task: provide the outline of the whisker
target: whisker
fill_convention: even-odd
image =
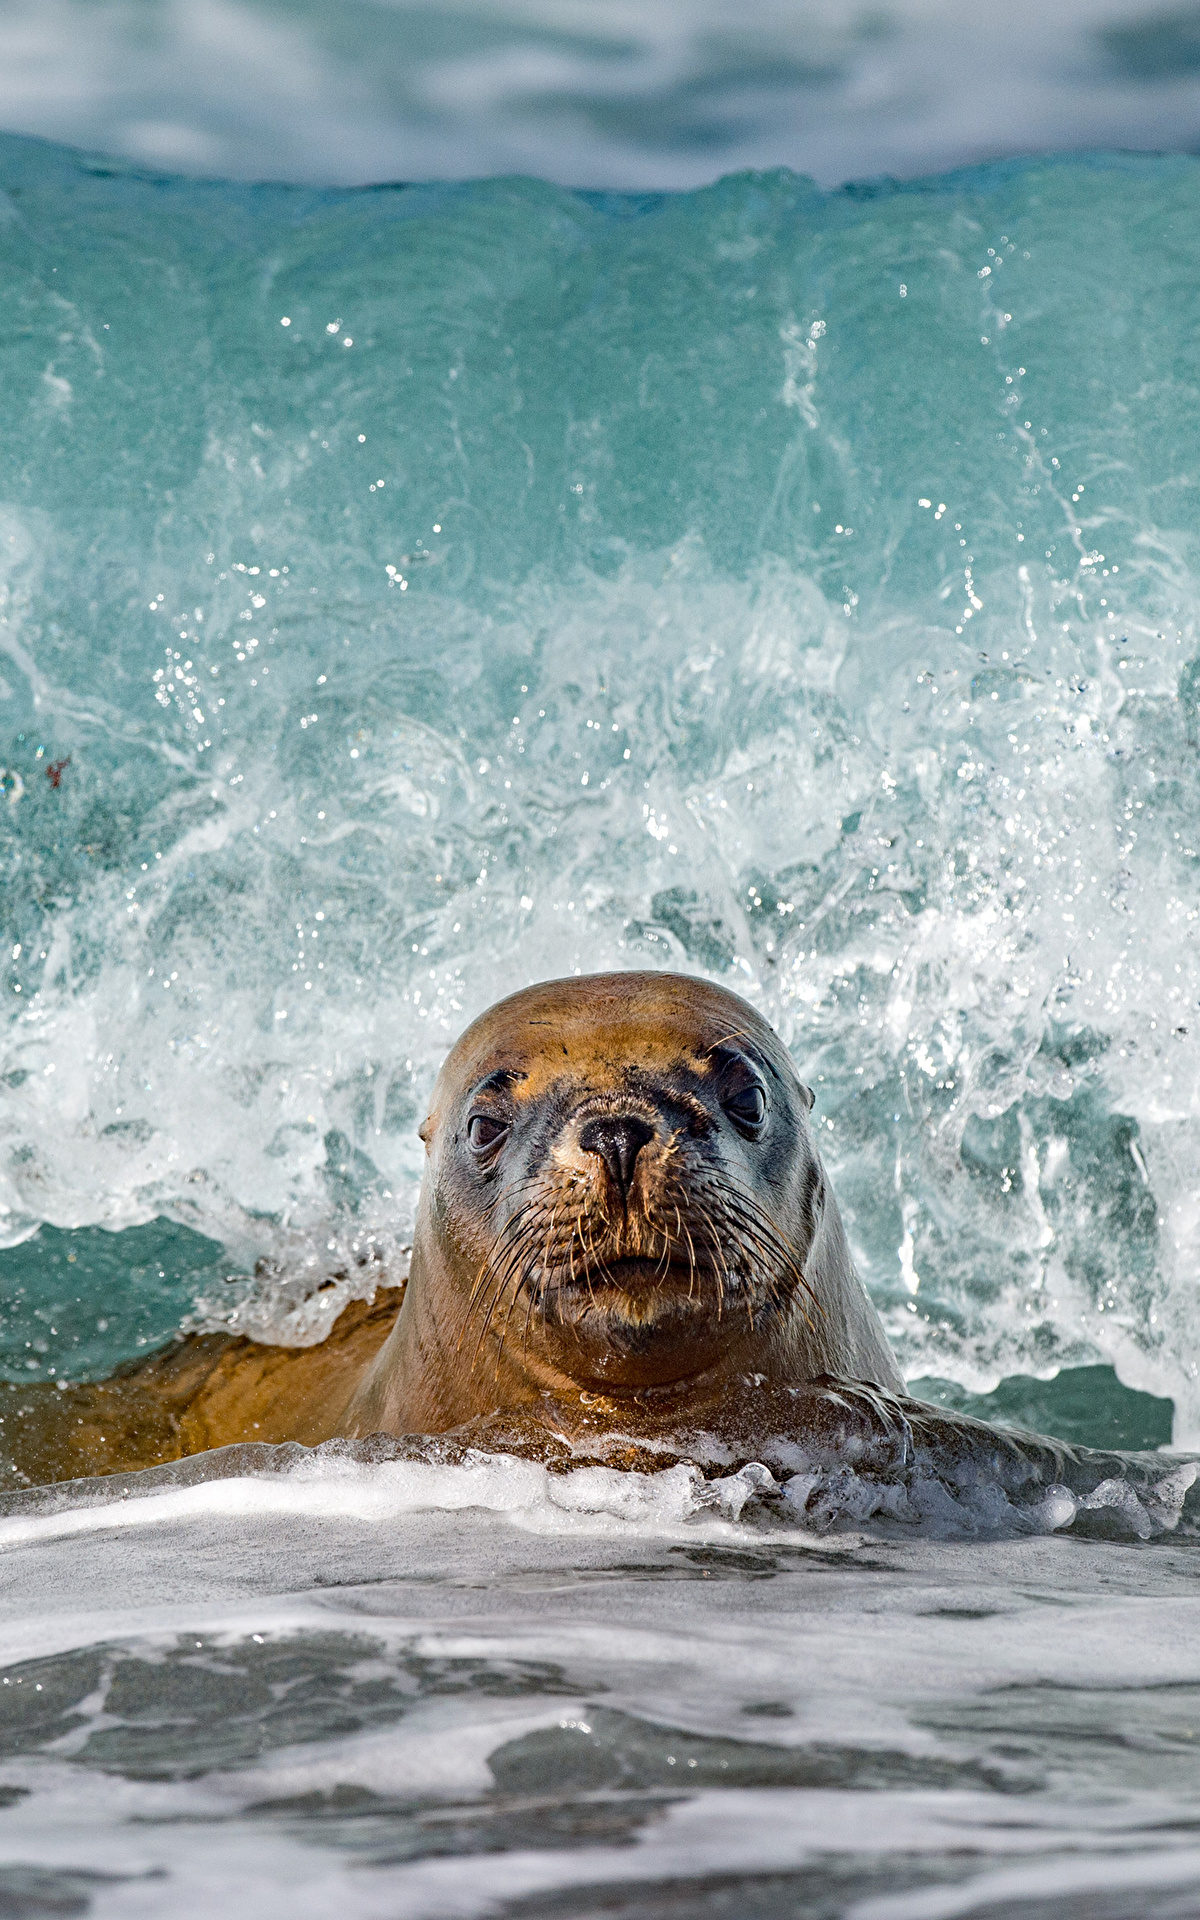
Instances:
[[[661,1236],[663,1243],[662,1251],[655,1268],[655,1281],[661,1280],[668,1269],[670,1262],[670,1255],[677,1240],[672,1238],[666,1227],[660,1224],[656,1218],[649,1218],[649,1225],[652,1234]],[[679,1211],[677,1205],[675,1209],[677,1230],[679,1226]]]
[[[499,1268],[493,1268],[495,1282],[479,1332],[471,1363],[472,1373],[477,1365],[482,1346],[499,1302],[511,1282],[522,1270],[522,1246],[518,1244],[508,1250]],[[518,1282],[517,1295],[521,1289]]]
[[[529,1269],[527,1265],[521,1270],[501,1331],[497,1348],[494,1372],[494,1380],[498,1381],[501,1360],[509,1326],[518,1301],[529,1277]]]
[[[689,1279],[688,1298],[690,1302],[693,1298],[697,1274],[695,1248],[692,1236],[689,1230],[683,1225],[682,1230],[686,1239],[689,1253]]]
[[[460,1351],[475,1310],[482,1302],[490,1283],[505,1284],[504,1277],[514,1258],[519,1256],[519,1242],[515,1247],[505,1248],[498,1242],[483,1265],[464,1314],[456,1351]]]
[[[729,1213],[741,1226],[755,1235],[763,1246],[774,1255],[775,1262],[786,1270],[806,1294],[817,1312],[823,1312],[796,1252],[772,1221],[767,1217],[753,1197],[737,1186],[730,1184],[727,1202]]]
[[[504,1248],[499,1240],[489,1254],[483,1265],[465,1310],[463,1324],[458,1343],[459,1349],[476,1307],[486,1291],[488,1282],[496,1276],[498,1270],[497,1255],[503,1253],[506,1263],[511,1251]]]
[[[507,1286],[507,1276],[500,1276],[492,1292],[476,1340],[469,1371],[473,1374],[479,1361],[483,1343],[489,1328],[497,1305]]]

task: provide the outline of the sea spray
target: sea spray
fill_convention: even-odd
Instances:
[[[8,341],[0,414],[0,853],[5,875],[0,1196],[7,1233],[5,1363],[11,1378],[102,1372],[184,1321],[310,1339],[326,1280],[347,1294],[401,1269],[422,1155],[415,1130],[445,1046],[499,992],[573,968],[668,965],[706,972],[747,994],[777,1023],[817,1096],[816,1120],[860,1264],[910,1377],[931,1372],[973,1385],[1099,1358],[1178,1403],[1177,1441],[1197,1434],[1194,1362],[1197,843],[1196,436],[1194,160],[1105,160],[999,166],[914,188],[824,193],[787,174],[744,176],[679,198],[588,197],[525,181],[349,193],[180,185],[11,139],[0,154]],[[29,1281],[41,1221],[69,1235],[109,1229],[113,1256],[50,1298]],[[196,1238],[147,1272],[136,1329],[122,1313],[125,1233],[157,1219]]]

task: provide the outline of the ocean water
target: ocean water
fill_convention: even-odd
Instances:
[[[742,174],[686,195],[583,193],[529,179],[367,190],[196,184],[10,136],[0,142],[0,841],[5,919],[0,957],[0,1362],[9,1381],[95,1378],[190,1327],[313,1343],[341,1304],[403,1273],[421,1160],[415,1129],[443,1053],[472,1014],[530,978],[611,967],[681,967],[733,985],[776,1022],[805,1077],[856,1255],[910,1381],[931,1398],[1086,1441],[1143,1449],[1200,1442],[1196,1362],[1200,645],[1196,630],[1198,161],[1126,156],[1012,162],[915,183],[827,191],[784,171]],[[506,1457],[370,1457],[253,1449],[130,1481],[7,1497],[0,1519],[0,1913],[114,1916],[802,1916],[804,1920],[1165,1920],[1198,1912],[1194,1469],[1167,1461],[1025,1510],[921,1480],[899,1495],[826,1465],[787,1480],[547,1471]]]
[[[32,1500],[0,1521],[4,1670],[0,1682],[0,1894],[10,1915],[214,1917],[625,1916],[625,1920],[921,1920],[969,1914],[992,1920],[1175,1920],[1197,1912],[1197,1608],[1194,1547],[1174,1539],[948,1538],[942,1528],[795,1525],[718,1483],[720,1502],[698,1505],[685,1467],[650,1477],[592,1470],[552,1478],[531,1463],[479,1456],[456,1465],[374,1462],[257,1447],[229,1473],[165,1470],[107,1502],[98,1488]]]
[[[827,193],[778,171],[675,197],[585,195],[526,180],[359,192],[185,184],[12,138],[0,145],[5,362],[0,398],[0,846],[5,882],[0,1075],[0,1356],[9,1379],[91,1378],[190,1325],[310,1342],[344,1300],[402,1272],[422,1154],[415,1132],[439,1060],[469,1016],[529,979],[616,966],[697,969],[742,991],[776,1023],[817,1092],[817,1128],[862,1269],[909,1377],[973,1396],[1091,1366],[1106,1438],[1140,1445],[1200,1438],[1195,1332],[1200,660],[1193,575],[1197,420],[1195,160],[1123,158],[1015,163],[913,186]]]
[[[1007,0],[1002,9],[978,0],[749,0],[733,11],[716,0],[342,0],[334,7],[311,0],[0,0],[0,127],[113,153],[127,161],[201,175],[330,184],[528,173],[569,185],[622,190],[691,189],[737,169],[787,165],[829,184],[886,172],[905,177],[1017,153],[1075,148],[1195,149],[1200,142],[1200,15],[1193,0]]]

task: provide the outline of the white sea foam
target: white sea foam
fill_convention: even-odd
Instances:
[[[103,1479],[17,1496],[0,1522],[0,1550],[74,1535],[243,1516],[249,1522],[282,1515],[315,1521],[349,1519],[384,1527],[413,1514],[478,1511],[536,1533],[735,1541],[742,1536],[802,1547],[823,1543],[837,1550],[860,1544],[856,1528],[938,1540],[1049,1534],[1101,1513],[1113,1537],[1146,1540],[1176,1531],[1198,1466],[1164,1461],[1162,1476],[1147,1488],[1114,1474],[1085,1493],[1057,1484],[1016,1500],[985,1472],[948,1478],[924,1464],[899,1479],[881,1478],[827,1461],[789,1473],[754,1462],[726,1475],[705,1478],[697,1466],[682,1462],[655,1473],[621,1471],[597,1465],[557,1471],[511,1455],[470,1452],[458,1465],[410,1458],[367,1462],[348,1457],[343,1442],[321,1448],[234,1448],[120,1480],[110,1495]],[[256,1468],[238,1457],[249,1452],[262,1456]]]
[[[164,1489],[161,1470],[155,1471],[150,1488],[139,1487],[135,1476],[120,1498],[105,1500],[102,1483],[90,1483],[85,1504],[72,1505],[70,1489],[46,1491],[44,1512],[19,1513],[0,1520],[0,1548],[101,1530],[143,1527],[213,1515],[221,1517],[283,1515],[315,1519],[347,1517],[382,1525],[419,1511],[444,1513],[470,1509],[501,1515],[530,1531],[671,1536],[685,1529],[690,1537],[732,1540],[745,1508],[781,1491],[769,1470],[756,1464],[707,1482],[697,1468],[682,1463],[655,1474],[629,1473],[595,1466],[562,1473],[507,1455],[476,1455],[460,1466],[405,1460],[367,1465],[317,1451],[283,1470],[250,1477],[215,1477],[193,1484]],[[792,1527],[786,1537],[803,1545],[811,1536]]]
[[[162,1494],[137,1502],[152,1525],[30,1535],[4,1552],[0,1786],[20,1793],[0,1813],[0,1883],[10,1898],[89,1896],[100,1919],[188,1920],[480,1915],[541,1892],[588,1912],[583,1888],[623,1890],[636,1911],[652,1911],[657,1887],[693,1904],[733,1877],[750,1912],[821,1892],[869,1920],[966,1913],[1002,1899],[1045,1901],[1174,1887],[1189,1899],[1200,1881],[1192,1724],[1200,1687],[1200,1634],[1191,1551],[1033,1538],[965,1546],[892,1535],[816,1558],[788,1536],[725,1526],[722,1535],[620,1520],[610,1531],[531,1531],[498,1505],[356,1508],[342,1476],[323,1511],[164,1506]],[[591,1476],[578,1490],[611,1508],[610,1483]]]

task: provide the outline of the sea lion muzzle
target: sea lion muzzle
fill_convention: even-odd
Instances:
[[[783,1157],[802,1157],[795,1134],[773,1142],[767,1126],[769,1107],[759,1068],[729,1040],[719,1049],[677,1058],[666,1071],[632,1061],[586,1063],[528,1091],[521,1075],[492,1076],[469,1099],[464,1144],[478,1178],[500,1188],[488,1212],[495,1228],[467,1308],[464,1333],[480,1320],[471,1350],[474,1367],[498,1325],[497,1367],[511,1332],[518,1331],[524,1359],[532,1341],[547,1351],[555,1329],[570,1329],[574,1345],[565,1366],[583,1384],[646,1386],[695,1370],[710,1347],[728,1347],[737,1320],[781,1310],[806,1283],[802,1262],[814,1229],[812,1182],[803,1183],[792,1231],[780,1228],[758,1193],[762,1171]],[[448,1188],[459,1171],[453,1164],[443,1177]],[[788,1128],[787,1110],[775,1118]]]
[[[640,1114],[593,1115],[580,1131],[579,1140],[582,1150],[598,1156],[603,1163],[614,1186],[620,1195],[622,1204],[626,1203],[638,1153],[655,1138],[655,1128]]]

